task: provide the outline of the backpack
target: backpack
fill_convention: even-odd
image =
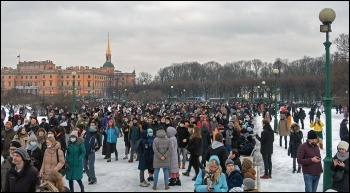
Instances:
[[[203,184],[204,179],[206,172],[206,170],[205,169],[201,169],[202,179],[202,186]],[[194,188],[194,192],[198,192],[195,190]]]

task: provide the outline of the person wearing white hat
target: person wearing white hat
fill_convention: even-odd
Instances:
[[[333,174],[332,179],[332,189],[337,191],[338,192],[349,192],[349,152],[347,151],[349,147],[349,143],[345,141],[340,141],[337,147],[338,150],[336,154],[333,158],[333,164],[331,164],[330,169],[331,169]],[[337,175],[337,174],[341,174],[342,175]]]

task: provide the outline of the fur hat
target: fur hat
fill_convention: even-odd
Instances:
[[[216,133],[215,136],[215,141],[221,142],[222,144],[223,140],[223,137],[221,133],[219,132],[220,133]]]
[[[59,192],[59,190],[52,184],[48,182],[45,182],[41,184],[40,185],[36,191],[37,192]]]
[[[253,179],[249,178],[245,178],[243,181],[243,185],[244,184],[246,188],[250,190],[255,188],[255,181]]]
[[[234,161],[233,163],[232,159],[227,159],[225,162],[225,164],[226,168],[228,164],[233,164],[234,166]]]
[[[12,147],[20,148],[21,146],[20,142],[13,140],[15,141],[11,141],[9,146]]]
[[[314,130],[310,130],[307,135],[307,139],[317,139],[317,135],[315,131]]]
[[[341,141],[339,142],[337,147],[339,148],[337,149],[341,148],[346,150],[347,152],[349,145],[350,144],[345,141]]]
[[[24,149],[21,147],[18,148],[13,152],[18,154],[22,157],[23,161],[30,161],[31,159],[26,149]]]
[[[73,130],[70,135],[70,137],[74,136],[78,138],[78,131],[77,130]]]
[[[32,133],[28,139],[28,141],[36,141],[37,139],[36,135],[33,133]]]

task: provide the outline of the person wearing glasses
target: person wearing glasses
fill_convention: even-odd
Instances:
[[[8,171],[13,165],[12,161],[13,153],[17,148],[21,147],[21,144],[17,141],[12,141],[11,140],[9,149],[10,155],[6,158],[5,158],[1,164],[1,192],[4,192],[5,190],[6,176]]]

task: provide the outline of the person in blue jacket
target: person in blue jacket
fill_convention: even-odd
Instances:
[[[222,169],[220,165],[220,161],[218,157],[219,156],[213,155],[209,158],[209,162],[206,165],[205,171],[206,173],[203,180],[202,175],[202,171],[204,170],[200,170],[197,176],[194,186],[196,192],[228,192],[228,188],[225,174],[223,172],[222,174]]]
[[[117,140],[117,139],[119,135],[119,130],[117,126],[115,126],[114,121],[113,119],[110,119],[107,124],[105,132],[106,134],[106,140],[107,152],[106,156],[108,157],[107,162],[111,162],[111,153],[114,152],[115,152],[115,160],[118,161],[118,152],[116,148]]]

